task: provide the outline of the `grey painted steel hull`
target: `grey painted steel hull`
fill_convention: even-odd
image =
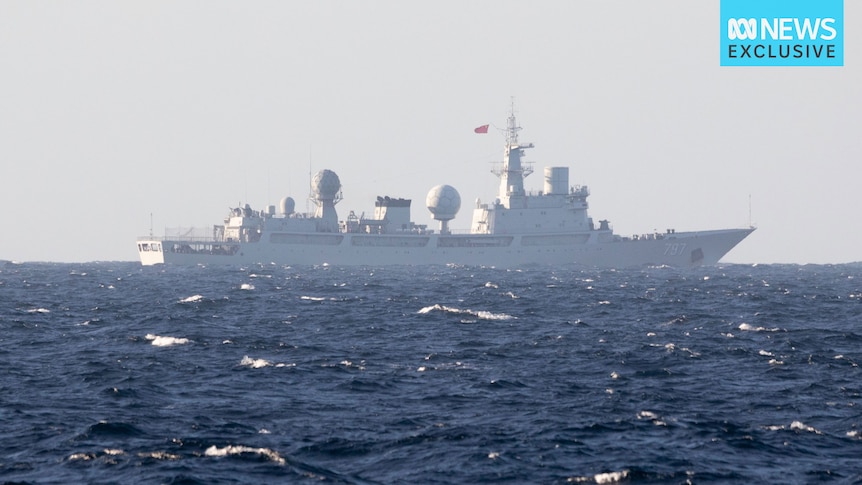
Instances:
[[[662,265],[685,267],[716,264],[735,246],[752,232],[754,228],[743,228],[666,234],[638,240],[615,238],[602,242],[600,230],[581,235],[583,242],[567,240],[573,235],[546,235],[548,240],[541,240],[542,235],[411,235],[395,236],[340,233],[315,235],[316,241],[306,242],[280,233],[264,234],[259,242],[233,243],[231,251],[193,252],[182,250],[190,241],[141,238],[138,243],[152,249],[140,252],[142,264],[209,265],[247,266],[255,264],[298,265],[375,266],[398,265],[443,265],[448,264],[499,267],[505,268],[532,265],[577,265],[620,268],[648,265]],[[296,234],[299,239],[306,235]]]

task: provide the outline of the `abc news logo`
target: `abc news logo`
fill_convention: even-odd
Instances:
[[[720,28],[721,66],[844,66],[844,0],[721,0]]]
[[[729,40],[778,40],[782,41],[803,40],[814,40],[818,39],[827,41],[836,39],[835,18],[817,18],[813,21],[809,18],[802,19],[796,18],[775,18],[771,19],[763,18],[759,19],[751,18],[730,18],[728,22],[727,36]]]

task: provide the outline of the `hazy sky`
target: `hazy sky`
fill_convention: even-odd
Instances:
[[[525,181],[528,189],[542,189],[542,166],[570,166],[570,184],[589,185],[592,218],[610,220],[616,232],[624,235],[674,228],[678,231],[749,226],[749,213],[758,229],[724,259],[736,263],[838,263],[862,260],[862,67],[862,1],[845,1],[845,68],[735,68],[719,66],[719,0],[589,1],[233,1],[1,1],[0,6],[0,199],[3,209],[0,260],[41,261],[137,260],[135,237],[150,233],[163,234],[166,227],[212,227],[240,202],[261,208],[291,194],[304,211],[310,172],[329,167],[341,177],[344,199],[337,207],[342,220],[349,210],[371,214],[376,195],[412,198],[414,222],[434,224],[423,202],[430,187],[442,183],[453,185],[461,194],[463,207],[451,227],[467,229],[475,199],[493,200],[498,180],[489,170],[502,156],[502,137],[492,129],[487,135],[473,134],[473,128],[489,122],[503,127],[512,96],[522,128],[521,140],[536,143],[526,159],[535,162],[536,172]]]

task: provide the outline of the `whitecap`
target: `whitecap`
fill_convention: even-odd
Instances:
[[[88,461],[96,458],[96,454],[89,452],[83,452],[79,453],[74,453],[69,456],[68,460],[73,461],[77,460]]]
[[[618,483],[627,478],[629,474],[629,470],[621,470],[623,471],[614,472],[600,473],[595,475],[594,479],[597,484],[603,484]]]
[[[770,352],[764,350],[760,350],[758,353],[759,355],[764,356],[772,357],[775,355]]]
[[[321,297],[301,296],[300,298],[301,300],[318,301],[324,301],[327,299],[323,297]]]
[[[637,416],[638,419],[645,419],[650,420],[657,426],[667,426],[666,422],[661,419],[658,415],[650,411],[640,411]]]
[[[770,332],[775,332],[779,330],[778,328],[774,328],[756,327],[751,325],[747,323],[741,323],[738,327],[738,329],[743,331]]]
[[[488,288],[492,288],[496,289],[500,287],[496,284],[490,282],[486,282],[484,285],[484,287]]]
[[[50,313],[50,310],[43,308],[34,308],[36,309],[32,309],[28,310],[28,313]]]
[[[243,283],[240,287],[241,290],[254,290],[255,288],[255,286],[251,284],[247,283]]]
[[[200,301],[203,299],[203,295],[195,294],[197,295],[190,296],[186,298],[179,300],[179,303],[192,303]]]
[[[810,432],[817,434],[822,434],[820,431],[799,421],[793,421],[790,426],[790,430],[794,430]]]
[[[281,457],[278,453],[268,448],[255,448],[244,446],[229,445],[222,448],[219,448],[214,445],[205,450],[205,456],[214,457],[223,457],[232,455],[251,454],[257,454],[279,464],[285,464],[285,459]]]
[[[162,347],[166,346],[181,345],[189,343],[189,339],[185,338],[181,338],[166,336],[159,336],[152,334],[148,334],[144,337],[148,340],[152,341],[152,345]]]
[[[78,461],[76,460],[87,461],[94,460],[101,457],[108,456],[115,456],[124,455],[126,451],[119,449],[113,449],[107,448],[103,449],[101,453],[95,452],[85,452],[75,453],[71,454],[68,458],[69,461]]]
[[[162,451],[156,451],[152,452],[140,452],[136,455],[141,458],[150,458],[158,460],[169,460],[173,461],[178,460],[182,457],[178,455]]]
[[[650,411],[642,411],[638,413],[637,418],[640,419],[657,419],[658,415]]]
[[[481,319],[494,320],[502,320],[515,319],[516,317],[503,313],[495,313],[483,310],[477,311],[469,309],[462,309],[437,304],[420,309],[417,313],[426,314],[435,311],[441,311],[445,313],[460,314],[467,314]]]
[[[434,310],[445,310],[445,308],[438,304],[435,304],[435,305],[422,308],[416,313],[421,314],[425,314],[429,313]]]
[[[507,314],[501,313],[494,313],[487,311],[480,311],[473,313],[470,309],[465,312],[473,314],[478,317],[482,319],[497,320],[506,320],[514,318],[513,316]]]
[[[261,368],[272,365],[272,363],[264,359],[253,359],[248,356],[244,356],[239,365],[255,368]]]
[[[839,360],[846,360],[850,363],[852,367],[858,367],[858,364],[849,358],[843,355],[839,354],[834,357],[834,359]]]
[[[364,365],[365,361],[361,361],[359,364],[355,364],[352,362],[348,360],[344,360],[339,363],[339,364],[343,366],[348,368],[352,368],[360,370],[365,370],[365,366]]]
[[[488,458],[494,460],[492,459],[496,459],[500,457],[500,453],[498,452],[491,452],[488,454]]]

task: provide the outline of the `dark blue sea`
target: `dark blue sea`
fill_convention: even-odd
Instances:
[[[659,267],[625,270],[535,267],[518,270],[466,267],[397,268],[285,267],[214,268],[142,267],[138,263],[6,264],[0,267],[0,483],[335,483],[339,484],[558,483],[862,483],[862,265],[726,265],[686,270]]]

